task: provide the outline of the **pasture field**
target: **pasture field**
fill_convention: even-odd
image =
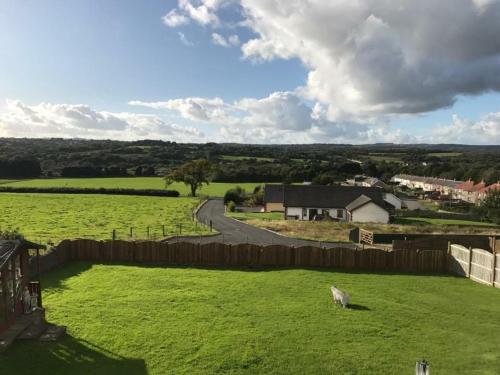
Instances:
[[[84,188],[116,188],[139,189],[151,189],[166,190],[164,178],[160,177],[123,177],[121,178],[64,178],[44,179],[18,180],[11,182],[4,182],[4,186],[21,187],[61,187]],[[205,196],[214,196],[221,197],[230,189],[234,187],[239,186],[250,192],[257,186],[265,183],[213,183],[204,187],[199,191],[198,195]],[[190,194],[189,186],[176,182],[168,186],[168,190],[175,190],[179,191],[181,195],[186,196]]]
[[[349,242],[349,231],[359,226],[365,229],[378,233],[444,233],[467,234],[477,234],[500,235],[500,227],[490,223],[459,220],[454,220],[436,219],[415,217],[415,218],[398,217],[395,224],[355,223],[346,223],[326,221],[305,221],[283,220],[283,213],[228,213],[227,215],[246,222],[251,225],[274,231],[286,236],[297,238],[321,241]]]
[[[142,239],[147,238],[147,227],[150,226],[150,235],[154,238],[162,238],[162,225],[166,226],[167,234],[172,235],[177,233],[178,224],[182,224],[182,235],[207,233],[200,225],[192,221],[192,210],[200,203],[198,198],[180,198],[102,195],[40,194],[1,193],[0,198],[0,206],[2,210],[0,217],[0,229],[19,229],[28,239],[45,243],[51,241],[57,244],[61,239],[82,238],[111,239],[113,229],[117,229],[117,238],[124,239],[129,239],[130,227],[133,227],[134,238]]]
[[[89,263],[73,263],[42,276],[43,296],[49,321],[68,327],[68,336],[55,343],[17,342],[0,357],[0,374],[107,374],[331,374],[413,374],[415,362],[424,358],[431,363],[432,372],[438,374],[498,374],[500,370],[500,337],[497,333],[500,322],[500,290],[475,283],[465,278],[375,273],[351,273],[332,270],[206,269],[128,265],[93,265]],[[333,284],[350,292],[352,308],[344,309],[332,303],[330,289]]]

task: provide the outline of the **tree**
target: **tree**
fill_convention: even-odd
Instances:
[[[488,220],[497,224],[500,224],[500,190],[495,189],[490,191],[482,202],[479,209],[481,216],[486,217]]]
[[[206,159],[199,159],[183,164],[165,177],[166,186],[168,186],[174,182],[182,182],[185,184],[190,186],[191,196],[195,196],[197,190],[203,186],[203,184],[210,184],[213,169],[211,164]]]

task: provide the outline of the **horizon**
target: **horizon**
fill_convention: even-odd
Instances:
[[[109,1],[105,2],[76,0],[70,4],[29,0],[25,2],[0,2],[0,71],[4,72],[0,89],[0,138],[51,138],[135,141],[149,139],[182,143],[305,144],[371,145],[377,144],[428,145],[499,145],[500,140],[500,44],[496,35],[500,35],[500,0],[445,0],[439,3],[427,0],[416,5],[410,0],[400,1],[397,8],[388,3],[367,0],[354,5],[346,0],[301,2],[249,0]],[[428,19],[455,19],[453,23],[429,24]]]

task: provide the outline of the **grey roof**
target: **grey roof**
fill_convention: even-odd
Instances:
[[[264,190],[264,202],[269,203],[283,203],[284,198],[283,193],[283,185],[279,184],[266,184]]]
[[[390,180],[393,181],[397,178],[404,179],[415,182],[419,182],[441,186],[445,186],[450,188],[454,188],[464,181],[453,180],[441,178],[429,177],[419,176],[404,174],[397,174]]]
[[[336,208],[344,208],[362,195],[365,195],[381,207],[385,207],[385,203],[383,199],[383,192],[380,188],[351,186],[327,186],[315,185],[311,186],[287,185],[284,188],[284,206],[289,207]]]
[[[366,204],[367,203],[372,201],[372,199],[363,194],[347,205],[346,208],[349,211],[355,210],[355,209],[360,207]]]
[[[18,240],[3,240],[1,241],[0,242],[0,268],[3,268],[2,267],[7,260],[15,253],[17,249],[20,245],[20,241]]]
[[[15,240],[0,240],[0,270],[4,266],[7,261],[20,249],[40,249],[45,248],[45,246],[37,244],[27,241],[20,239]]]

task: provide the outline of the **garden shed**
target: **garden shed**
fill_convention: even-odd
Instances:
[[[23,306],[23,293],[27,287],[31,297],[31,308],[41,307],[41,291],[39,282],[30,280],[29,269],[29,250],[32,249],[37,251],[46,247],[21,239],[14,239],[12,240],[0,240],[0,332],[4,331],[15,323],[17,318],[25,312],[25,306]]]

